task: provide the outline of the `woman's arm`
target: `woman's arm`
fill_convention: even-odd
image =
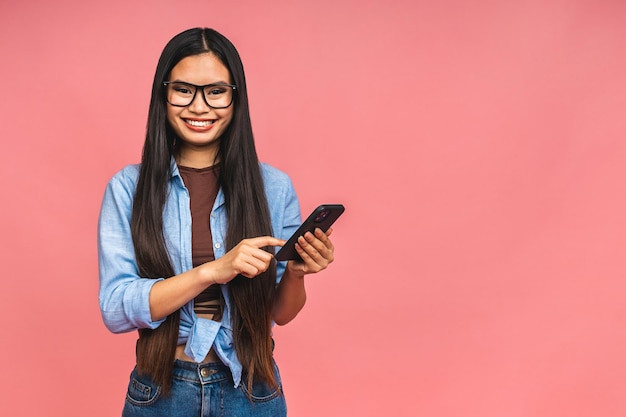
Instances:
[[[249,239],[245,239],[219,259],[206,263],[176,276],[158,282],[153,285],[149,297],[150,313],[153,321],[161,320],[180,308],[194,298],[210,285],[227,283],[240,274],[248,278],[253,278],[268,269],[272,259],[272,255],[261,248],[268,246],[281,246],[285,241],[272,237],[265,236]]]
[[[304,280],[304,275],[292,273],[287,269],[284,274],[278,286],[272,313],[272,317],[275,323],[279,325],[284,325],[291,321],[301,310],[304,306],[306,301],[306,294]]]
[[[121,333],[143,328],[157,328],[167,316],[184,305],[212,284],[228,282],[238,274],[252,278],[269,267],[272,255],[261,249],[265,246],[282,246],[285,241],[271,237],[262,237],[244,240],[219,259],[167,279],[160,278],[150,279],[141,277],[137,266],[130,228],[130,221],[137,171],[136,167],[131,166],[126,168],[112,178],[106,188],[101,209],[98,227],[99,287],[99,303],[104,323],[109,330],[115,333]]]
[[[273,321],[280,325],[287,324],[296,317],[303,307],[306,301],[306,294],[304,280],[305,275],[319,272],[327,268],[334,259],[334,246],[329,238],[333,229],[328,230],[326,234],[317,228],[314,233],[307,232],[304,236],[300,237],[296,245],[296,249],[303,262],[289,261],[284,274],[278,286],[272,314]]]

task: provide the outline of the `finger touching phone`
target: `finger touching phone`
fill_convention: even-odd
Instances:
[[[275,258],[279,261],[296,260],[301,261],[301,258],[296,251],[295,246],[298,238],[308,232],[312,232],[318,227],[325,233],[330,227],[339,217],[345,210],[344,206],[340,204],[325,204],[317,207],[307,218],[279,251],[276,253]]]

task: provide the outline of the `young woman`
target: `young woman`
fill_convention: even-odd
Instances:
[[[196,28],[178,34],[165,46],[156,69],[148,117],[148,124],[141,164],[125,167],[110,180],[105,192],[100,215],[98,239],[100,278],[99,304],[106,327],[116,333],[138,330],[137,364],[130,377],[123,416],[279,416],[287,414],[279,373],[273,358],[272,324],[288,324],[305,304],[304,276],[324,269],[335,259],[329,232],[316,231],[302,236],[295,247],[303,262],[276,262],[273,257],[275,247],[283,245],[301,222],[297,196],[287,175],[258,161],[251,128],[244,71],[238,52],[228,39],[213,30]]]

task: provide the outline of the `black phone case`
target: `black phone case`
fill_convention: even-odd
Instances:
[[[344,206],[340,204],[325,204],[317,207],[307,218],[290,238],[282,248],[276,253],[275,258],[280,261],[295,260],[300,261],[302,260],[296,251],[295,246],[297,239],[308,231],[313,232],[316,228],[320,228],[325,233],[330,227],[345,210]]]

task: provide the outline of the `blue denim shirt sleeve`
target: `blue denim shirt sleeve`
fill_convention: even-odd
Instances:
[[[127,332],[141,328],[157,328],[164,320],[152,321],[149,306],[149,294],[153,285],[161,279],[147,279],[139,276],[130,229],[130,219],[137,175],[137,166],[128,166],[113,177],[109,182],[105,191],[98,223],[98,252],[100,283],[99,294],[99,303],[104,323],[109,330],[115,333]]]
[[[266,164],[262,164],[262,169],[270,213],[274,236],[281,239],[287,240],[297,229],[301,223],[301,217],[300,208],[296,192],[290,179],[287,175],[276,169]],[[278,262],[277,267],[277,283],[280,282],[286,266],[286,262]]]

